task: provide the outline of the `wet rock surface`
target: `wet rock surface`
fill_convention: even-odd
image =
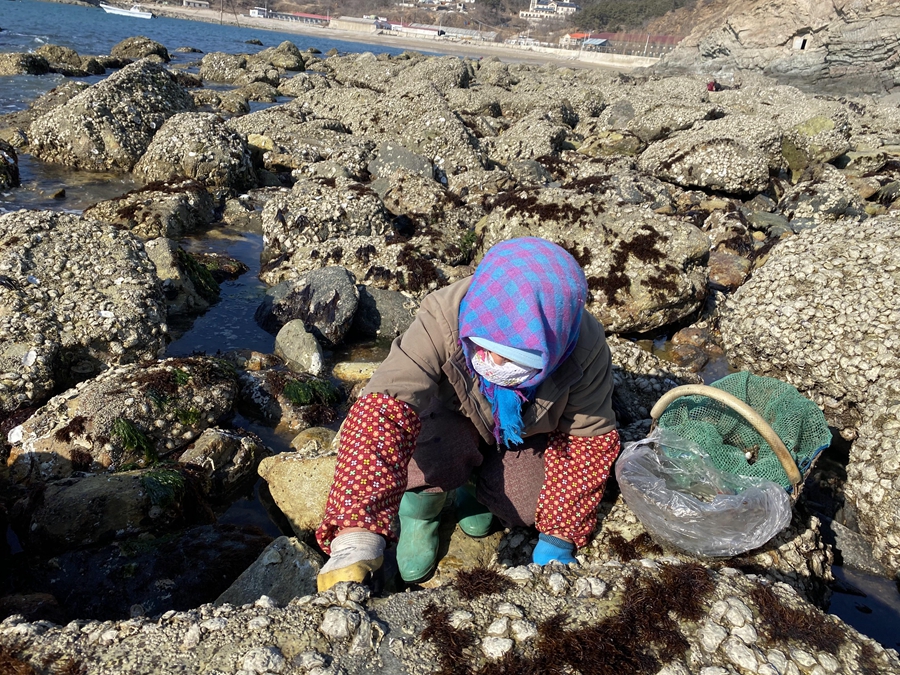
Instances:
[[[597,662],[650,666],[647,672],[812,672],[896,672],[900,665],[895,652],[887,651],[835,618],[811,608],[786,585],[766,583],[730,567],[717,572],[669,560],[586,566],[578,568],[520,566],[500,572],[483,568],[447,587],[371,600],[366,588],[345,583],[328,592],[295,599],[282,608],[267,596],[242,607],[203,605],[191,611],[168,612],[156,622],[141,618],[116,622],[82,621],[61,627],[9,618],[3,624],[2,638],[17,661],[36,662],[52,653],[72,654],[93,673],[144,673],[176,662],[191,669],[224,672],[311,673],[329,668],[347,673],[378,672],[402,674],[435,672],[436,667],[474,673],[499,659],[516,673],[540,663],[568,664],[582,671]],[[667,618],[664,629],[653,623],[656,613]]]
[[[213,220],[214,203],[213,198],[204,185],[194,180],[183,180],[166,183],[152,183],[118,198],[98,203],[84,210],[83,216],[119,225],[130,230],[141,239],[149,240],[161,237],[175,239],[210,225]]]
[[[149,181],[166,181],[183,176],[202,181],[209,187],[223,187],[241,190],[255,185],[255,178],[250,159],[250,152],[244,137],[228,130],[223,119],[211,113],[179,113],[169,118],[155,136],[133,169],[135,174]]]
[[[29,133],[31,151],[37,158],[71,167],[93,170],[116,169],[130,171],[146,150],[153,136],[167,118],[177,113],[194,109],[193,101],[187,92],[164,67],[145,59],[124,68],[37,119],[31,126]]]
[[[0,241],[5,242],[0,256],[3,308],[0,312],[4,373],[0,401],[4,412],[44,402],[54,390],[85,379],[110,366],[155,358],[165,345],[165,309],[154,269],[138,240],[130,234],[93,220],[52,212],[22,211],[0,216]]]
[[[8,618],[0,629],[4,655],[36,664],[76,659],[93,673],[149,673],[168,668],[225,673],[406,672],[546,672],[553,667],[592,673],[594,657],[617,672],[701,673],[900,673],[897,657],[811,605],[827,606],[836,550],[852,544],[889,574],[898,569],[896,358],[897,211],[900,207],[900,113],[874,100],[815,97],[748,73],[739,88],[707,93],[705,76],[662,78],[422,56],[355,54],[314,58],[288,43],[251,55],[206,54],[198,76],[176,76],[160,64],[168,55],[137,38],[127,59],[152,55],[85,89],[72,83],[0,123],[0,134],[16,150],[71,167],[123,169],[154,183],[75,215],[23,213],[0,216],[0,388],[10,483],[0,523],[9,521],[41,571],[0,599],[0,607],[47,613]],[[567,248],[585,269],[591,292],[588,306],[610,333],[617,418],[625,442],[646,437],[651,406],[670,388],[709,377],[717,362],[786,380],[816,402],[848,443],[846,466],[813,477],[789,527],[767,545],[735,560],[702,562],[656,547],[611,485],[592,541],[572,568],[530,566],[534,530],[498,528],[477,542],[456,531],[452,508],[444,515],[442,561],[433,579],[407,593],[391,580],[382,598],[354,585],[315,595],[315,574],[323,559],[310,545],[334,471],[333,437],[347,409],[384,355],[384,347],[357,341],[394,337],[407,328],[422,295],[470,274],[492,243],[523,235],[543,236]],[[263,238],[259,279],[271,287],[256,317],[274,335],[287,324],[298,332],[280,336],[276,355],[245,351],[161,361],[169,314],[200,312],[242,268],[189,255],[177,240],[220,221]],[[282,537],[261,553],[272,537],[214,522],[235,498],[252,493],[255,477]],[[47,48],[46,62],[75,69],[77,53]],[[491,579],[483,596],[466,588],[468,572]],[[77,574],[89,569],[108,576],[77,587]],[[642,348],[666,341],[665,360]],[[628,650],[589,651],[620,640]],[[202,80],[228,86],[187,91]],[[266,440],[238,428],[250,421]],[[657,615],[656,598],[676,599]],[[250,100],[269,106],[250,114]]]

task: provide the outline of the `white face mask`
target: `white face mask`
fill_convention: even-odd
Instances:
[[[488,381],[501,386],[514,387],[528,380],[537,374],[540,370],[522,366],[511,361],[507,361],[502,365],[495,364],[488,352],[479,348],[472,357],[472,365],[476,372]]]

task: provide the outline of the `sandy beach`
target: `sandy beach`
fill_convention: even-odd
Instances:
[[[363,44],[388,46],[416,51],[476,58],[481,57],[495,56],[506,62],[536,64],[553,64],[575,68],[600,68],[616,70],[629,70],[648,64],[642,63],[609,65],[577,59],[579,53],[572,49],[564,54],[548,53],[498,44],[462,42],[442,39],[425,39],[379,34],[366,34],[274,19],[265,19],[207,9],[173,6],[162,7],[147,5],[156,15],[212,23],[221,23],[244,27],[354,42]]]

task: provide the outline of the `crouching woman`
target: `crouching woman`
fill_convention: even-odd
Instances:
[[[459,525],[469,536],[486,536],[495,515],[504,526],[536,526],[540,536],[532,556],[535,563],[574,562],[574,550],[586,544],[596,524],[596,511],[620,444],[611,403],[613,384],[610,353],[601,324],[584,309],[588,290],[583,272],[571,255],[550,241],[529,237],[500,242],[488,251],[473,276],[426,296],[411,327],[394,342],[390,352],[349,412],[341,430],[335,474],[317,539],[330,558],[317,577],[320,591],[340,581],[365,581],[381,567],[386,543],[397,539],[396,522],[399,514],[398,568],[406,582],[420,581],[432,573],[437,563],[439,518],[450,493],[455,492]]]

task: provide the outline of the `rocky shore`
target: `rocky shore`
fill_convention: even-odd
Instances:
[[[168,47],[134,37],[99,56],[47,45],[35,54],[4,54],[0,66],[6,74],[111,72],[91,87],[72,79],[23,111],[0,117],[0,186],[17,189],[21,154],[74,169],[129,172],[144,186],[75,214],[26,210],[0,215],[0,408],[4,445],[2,524],[10,525],[24,551],[2,551],[11,571],[0,598],[0,671],[28,673],[486,673],[847,674],[900,673],[899,656],[827,613],[834,560],[892,578],[900,572],[900,408],[898,404],[900,303],[900,110],[865,96],[829,99],[747,72],[739,89],[709,92],[704,76],[641,76],[450,57],[316,54],[287,43],[252,54],[201,53],[187,69],[170,69]],[[652,404],[675,385],[698,382],[709,359],[789,382],[820,407],[837,439],[808,479],[789,527],[760,549],[729,560],[697,560],[654,543],[611,485],[592,541],[571,567],[528,565],[535,532],[503,529],[475,542],[445,523],[446,555],[430,583],[404,591],[391,581],[378,597],[353,584],[316,595],[314,578],[324,559],[311,540],[333,472],[335,430],[378,359],[335,360],[335,350],[402,334],[424,294],[471,274],[482,254],[495,242],[522,235],[544,236],[568,249],[585,269],[592,295],[588,307],[610,333],[620,431],[627,442],[646,436]],[[190,255],[178,241],[221,223],[264,236],[260,278],[270,287],[254,318],[276,337],[274,354],[242,351],[166,359],[170,321],[194,318],[219,299],[219,284],[246,271],[235,260]],[[216,522],[228,505],[249,491],[262,475],[262,499],[285,536],[273,539],[253,528]],[[291,451],[276,454],[242,419],[292,438]],[[670,335],[669,360],[661,360],[627,338]]]

